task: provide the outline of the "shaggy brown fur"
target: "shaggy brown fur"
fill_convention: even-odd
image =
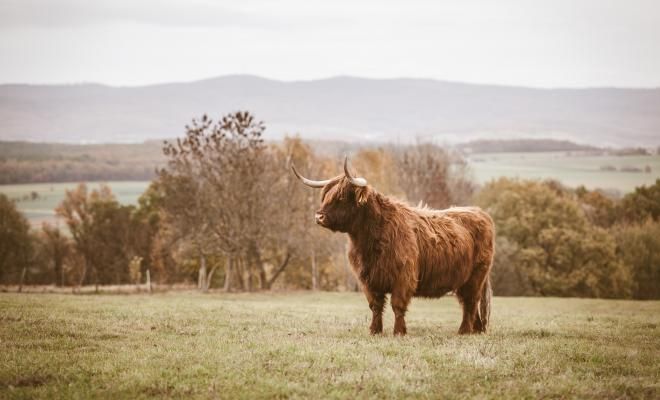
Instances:
[[[431,297],[440,297],[453,290],[463,307],[463,319],[459,330],[461,334],[487,331],[490,311],[491,291],[489,276],[494,256],[494,224],[489,215],[477,207],[455,207],[444,210],[435,210],[423,207],[413,207],[382,195],[369,186],[362,187],[354,185],[343,175],[332,180],[323,187],[321,206],[316,216],[318,224],[331,230],[348,233],[351,243],[349,257],[355,273],[361,282],[373,315],[370,329],[372,334],[382,333],[382,314],[387,294],[391,294],[391,305],[395,315],[394,334],[406,335],[405,314],[412,296]]]

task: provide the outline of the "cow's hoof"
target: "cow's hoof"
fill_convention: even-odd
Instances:
[[[383,330],[382,320],[378,322],[372,323],[370,327],[370,333],[373,335],[382,334]]]

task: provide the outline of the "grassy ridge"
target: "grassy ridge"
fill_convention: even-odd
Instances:
[[[361,295],[352,293],[215,294],[179,293],[123,296],[115,295],[92,296],[0,294],[0,398],[116,398],[185,397],[203,398],[342,397],[423,398],[520,397],[657,398],[660,394],[660,302],[645,302],[542,298],[495,298],[491,334],[479,336],[457,336],[461,313],[454,299],[414,300],[408,319],[409,335],[403,339],[391,336],[392,316],[389,308],[385,318],[386,334],[375,338],[367,334],[369,311]]]

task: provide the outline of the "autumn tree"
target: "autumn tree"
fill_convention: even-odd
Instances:
[[[52,271],[52,282],[59,287],[64,286],[66,281],[64,268],[66,260],[71,251],[71,246],[69,238],[60,230],[58,226],[54,226],[48,223],[43,223],[40,237],[45,258]]]
[[[285,187],[283,179],[287,167],[262,140],[264,125],[247,112],[237,112],[227,115],[216,122],[205,116],[186,127],[186,136],[182,139],[165,143],[164,152],[169,161],[167,167],[159,172],[159,179],[165,190],[164,208],[172,225],[177,227],[180,237],[192,242],[198,248],[200,271],[200,286],[208,288],[209,277],[219,265],[214,264],[206,274],[208,254],[221,253],[225,261],[224,276],[226,290],[234,285],[247,290],[257,287],[266,288],[272,283],[265,270],[265,258],[280,259],[280,266],[288,264],[287,250],[266,252],[268,245],[279,242],[270,234],[276,232],[277,218],[281,209],[287,210],[287,203],[278,203],[273,200],[284,199],[275,193]]]
[[[14,203],[5,195],[0,193],[0,283],[7,284],[21,282],[21,275],[24,275],[30,255],[31,249],[31,241],[29,233],[30,227],[26,219],[17,209]]]
[[[616,199],[610,197],[598,190],[588,190],[583,186],[579,186],[575,191],[578,200],[581,204],[586,216],[594,224],[606,228],[610,227],[621,219],[621,213],[620,206]]]
[[[92,217],[92,222],[90,234],[90,238],[94,251],[93,255],[94,279],[103,284],[121,284],[130,281],[128,270],[128,265],[131,258],[132,248],[131,214],[134,207],[120,205],[113,196],[112,200],[102,201],[91,201],[90,210]]]
[[[92,283],[98,287],[99,284],[121,284],[129,281],[128,264],[130,259],[136,255],[145,256],[137,253],[133,233],[137,231],[132,222],[134,207],[121,205],[114,196],[109,187],[102,185],[99,189],[88,192],[86,184],[80,184],[77,188],[66,192],[65,198],[56,210],[57,215],[63,218],[72,236],[75,250],[82,258],[84,262],[79,284]]]
[[[154,259],[153,256],[159,254],[158,250],[154,250],[160,237],[161,225],[163,224],[161,212],[161,208],[163,200],[163,194],[158,185],[156,180],[150,184],[142,195],[138,199],[138,204],[132,211],[130,218],[130,238],[131,256],[138,256],[142,258],[141,267],[141,274],[146,276],[146,271],[149,271],[150,276],[161,282],[166,282],[168,273],[167,268],[172,265],[169,263],[162,263],[162,259]],[[154,265],[157,261],[158,265]]]
[[[194,181],[199,178],[193,175],[193,170],[187,163],[181,162],[175,165],[171,164],[167,170],[162,170],[159,174],[158,184],[163,192],[163,201],[161,205],[164,211],[155,249],[151,251],[155,261],[161,266],[165,265],[164,261],[166,257],[163,250],[167,248],[171,251],[176,248],[190,245],[195,249],[199,262],[197,278],[199,289],[208,289],[208,274],[206,270],[206,254],[213,251],[216,246],[208,239],[212,237],[212,232],[205,218],[205,214],[207,207],[203,202],[202,186]]]
[[[464,205],[469,202],[474,191],[474,186],[467,174],[467,164],[461,156],[450,152],[438,146],[428,143],[419,143],[412,146],[407,146],[397,149],[396,154],[400,186],[408,200],[414,204],[421,202],[433,208],[440,209],[455,205]]]
[[[498,236],[508,241],[505,257],[496,255],[496,263],[493,269],[494,283],[512,277],[521,281],[520,294],[552,296],[604,297],[628,297],[631,292],[632,283],[630,272],[616,255],[616,243],[612,235],[604,229],[591,224],[583,209],[573,195],[553,182],[543,183],[532,181],[521,181],[502,178],[486,185],[477,197],[477,203],[489,212],[495,221]],[[506,274],[504,279],[498,274]]]
[[[621,202],[621,212],[625,219],[631,222],[644,222],[647,218],[656,221],[660,220],[660,178],[652,185],[644,185],[636,188],[633,192],[626,195]]]
[[[112,197],[108,188],[104,188],[100,191],[94,191],[89,195],[86,184],[81,184],[75,189],[65,191],[65,198],[56,209],[56,214],[60,217],[64,218],[66,224],[73,239],[76,250],[84,262],[82,273],[79,284],[82,285],[87,277],[88,271],[92,267],[94,271],[94,278],[98,284],[98,275],[96,272],[96,265],[94,262],[94,245],[91,233],[93,221],[92,213],[90,207],[92,201],[106,199]]]
[[[335,159],[328,159],[317,156],[312,149],[299,138],[285,138],[281,146],[276,146],[275,150],[280,177],[281,185],[274,194],[275,204],[287,206],[274,210],[273,216],[278,221],[269,237],[284,239],[291,258],[285,282],[294,287],[301,287],[315,290],[328,287],[335,288],[338,281],[345,280],[346,272],[342,265],[346,239],[343,235],[332,233],[315,225],[314,215],[319,206],[320,191],[301,184],[290,172],[290,164],[293,163],[303,174],[321,179],[340,175],[340,163]],[[273,248],[284,248],[280,245]]]
[[[406,178],[400,170],[400,165],[397,165],[396,154],[387,149],[381,147],[372,149],[368,148],[362,149],[355,154],[351,159],[351,165],[356,170],[359,175],[367,177],[369,184],[384,194],[397,197],[405,197],[405,193],[402,193],[401,186],[409,186],[403,183]]]
[[[633,299],[660,299],[660,222],[648,219],[640,224],[620,224],[613,228],[613,232],[617,245],[617,255],[626,265],[630,266],[633,280]]]

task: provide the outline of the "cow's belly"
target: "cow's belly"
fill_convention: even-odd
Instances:
[[[454,291],[463,286],[468,280],[472,272],[472,265],[460,263],[445,264],[443,265],[438,263],[434,264],[427,263],[421,268],[418,274],[418,280],[415,295],[423,297],[440,297],[451,291]]]
[[[443,287],[439,287],[437,288],[418,288],[414,295],[415,297],[436,298],[442,297],[454,289]]]

